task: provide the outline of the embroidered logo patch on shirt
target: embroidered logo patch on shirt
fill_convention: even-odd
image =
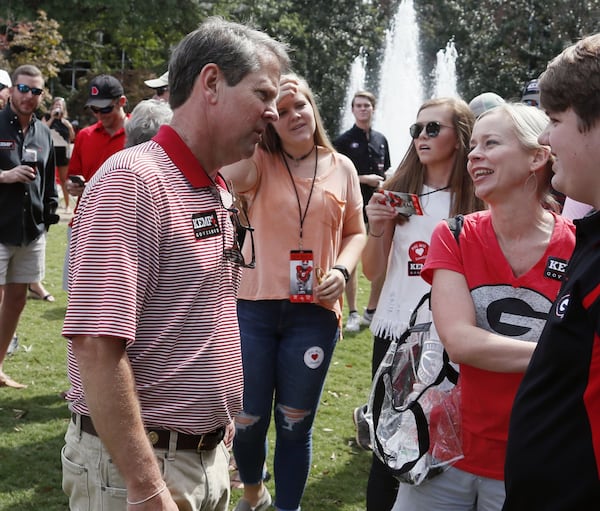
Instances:
[[[569,303],[570,299],[570,294],[561,297],[557,299],[555,307],[555,313],[557,317],[562,318],[563,318],[568,308]]]
[[[203,239],[216,236],[221,234],[220,228],[218,222],[216,211],[212,209],[212,211],[197,213],[192,215],[192,223],[196,240],[197,239]]]
[[[547,261],[545,270],[544,275],[548,278],[560,281],[562,280],[566,271],[568,261],[567,260],[554,257],[550,256]]]
[[[15,149],[16,145],[15,141],[11,140],[0,140],[0,150],[11,150]]]

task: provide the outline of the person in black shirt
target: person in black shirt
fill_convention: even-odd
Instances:
[[[549,145],[554,156],[552,185],[567,196],[594,207],[595,211],[574,222],[576,226],[576,245],[569,262],[560,265],[567,268],[562,285],[516,396],[511,415],[505,469],[506,498],[503,511],[587,511],[600,508],[600,211],[600,82],[600,33],[585,38],[565,50],[550,63],[538,81],[541,105],[550,118],[550,122],[539,138],[540,144]]]
[[[339,136],[333,143],[337,151],[349,157],[354,164],[358,172],[363,200],[363,207],[368,203],[373,193],[383,182],[385,178],[385,171],[391,166],[388,142],[383,134],[371,128],[377,98],[369,91],[357,91],[354,96],[352,102],[352,112],[355,118],[355,123],[353,127]],[[361,325],[369,325],[374,313],[384,279],[373,282],[367,307],[362,317],[358,313],[357,304],[358,272],[355,270],[347,284],[346,291],[349,313],[346,331],[353,332],[359,331]],[[368,220],[363,208],[364,221]]]
[[[55,213],[58,203],[55,182],[55,166],[53,145],[50,131],[35,115],[43,96],[44,80],[39,69],[31,65],[24,65],[17,68],[13,74],[9,103],[0,113],[0,286],[3,296],[0,306],[0,386],[22,388],[26,386],[13,380],[3,372],[2,365],[26,301],[28,283],[41,281],[43,277],[45,252],[45,233],[48,227],[59,219]]]

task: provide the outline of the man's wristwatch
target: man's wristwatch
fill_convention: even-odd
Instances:
[[[335,265],[331,268],[340,271],[342,274],[346,283],[348,282],[350,278],[350,274],[345,266],[341,265]]]

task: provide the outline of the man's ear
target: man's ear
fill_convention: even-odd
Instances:
[[[537,148],[534,153],[531,162],[531,167],[534,172],[544,168],[547,162],[551,155],[550,147],[546,146],[542,146]]]
[[[205,65],[198,76],[194,85],[194,92],[200,92],[209,102],[214,103],[218,99],[221,83],[224,78],[218,66],[214,63],[210,63]]]

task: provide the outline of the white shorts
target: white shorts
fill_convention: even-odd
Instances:
[[[27,284],[42,281],[44,277],[46,240],[46,235],[42,234],[36,239],[27,245],[19,246],[8,245],[0,243],[0,285],[14,283]]]

